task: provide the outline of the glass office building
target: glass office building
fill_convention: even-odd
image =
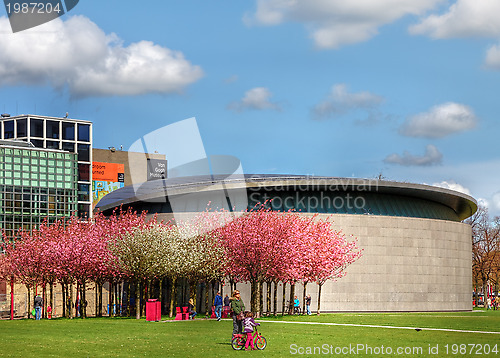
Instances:
[[[35,147],[63,151],[77,154],[78,170],[78,183],[77,181],[78,197],[77,209],[79,217],[92,217],[91,204],[92,197],[91,192],[91,185],[92,179],[91,175],[92,151],[92,123],[88,121],[65,118],[31,115],[21,115],[11,117],[7,115],[3,115],[0,119],[0,125],[1,139],[7,140],[14,139],[32,143]]]
[[[50,222],[69,218],[77,212],[77,193],[78,177],[77,154],[59,150],[35,148],[26,142],[0,140],[0,226],[3,230],[7,239],[15,238],[20,228],[30,230],[37,227],[46,220]]]

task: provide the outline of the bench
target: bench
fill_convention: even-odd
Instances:
[[[188,320],[189,318],[189,313],[187,312],[188,308],[189,307],[176,307],[176,315],[175,320]]]

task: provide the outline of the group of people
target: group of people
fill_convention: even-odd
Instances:
[[[309,293],[306,297],[304,297],[306,305],[306,311],[307,315],[311,315],[310,304],[311,306],[311,297]],[[300,312],[300,302],[296,295],[295,297],[294,295],[294,314],[296,314]]]
[[[498,296],[496,299],[494,296],[487,298],[487,307],[488,311],[490,309],[497,310],[498,308],[499,300]]]
[[[233,319],[233,332],[232,339],[237,334],[246,334],[245,350],[253,350],[258,349],[254,346],[252,333],[255,329],[253,328],[261,324],[255,322],[254,319],[253,313],[249,311],[245,311],[245,307],[239,291],[235,290],[232,294],[232,296],[229,300]]]

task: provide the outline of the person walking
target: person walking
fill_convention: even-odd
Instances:
[[[226,294],[223,301],[224,303],[224,312],[223,316],[228,317],[229,317],[230,307],[230,299],[228,295],[229,294]]]
[[[43,299],[39,294],[37,295],[36,295],[34,299],[35,317],[36,320],[40,320],[41,318],[41,312],[43,304]]]
[[[306,307],[307,315],[311,315],[310,304],[311,306],[311,297],[309,293],[305,298]]]
[[[233,339],[235,334],[241,334],[243,331],[243,323],[245,306],[240,296],[240,291],[236,290],[232,292],[232,297],[230,305],[232,313],[233,321]]]
[[[216,318],[217,316],[217,321],[219,321],[221,320],[221,316],[223,300],[221,295],[220,292],[217,292],[217,294],[214,299],[215,312]]]

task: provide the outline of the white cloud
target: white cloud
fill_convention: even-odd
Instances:
[[[237,75],[233,75],[229,77],[225,79],[224,78],[224,83],[228,84],[233,83],[237,81],[238,81],[239,77]]]
[[[272,94],[268,88],[262,87],[257,87],[246,91],[244,97],[239,101],[233,102],[228,105],[228,109],[240,112],[246,110],[281,110],[281,107],[277,103],[269,101]]]
[[[452,134],[468,130],[473,128],[477,125],[478,120],[471,108],[462,104],[450,102],[444,104],[432,107],[428,112],[421,113],[408,118],[403,124],[399,130],[400,134],[413,137],[440,138]]]
[[[487,68],[493,69],[500,70],[500,43],[499,45],[495,45],[490,47],[487,52],[486,54],[485,65]]]
[[[494,211],[496,211],[500,210],[500,192],[495,192],[497,193],[494,193],[490,201],[489,200],[490,206]]]
[[[0,16],[0,33],[8,34],[0,37],[0,85],[33,84],[50,84],[56,88],[68,88],[72,97],[122,95],[138,95],[148,93],[169,93],[182,91],[185,87],[201,78],[203,73],[200,67],[191,65],[184,57],[182,53],[165,48],[148,41],[142,41],[125,46],[115,34],[106,34],[94,23],[84,16],[74,16],[65,21],[56,19],[35,28],[12,34],[8,19]]]
[[[432,14],[425,18],[418,24],[410,27],[410,33],[415,34],[423,34],[428,35],[434,38],[491,37],[498,37],[500,34],[500,21],[497,20],[500,13],[500,1],[494,0],[458,0],[450,6],[447,12],[441,15]]]
[[[306,1],[292,0],[257,0],[257,8],[254,14],[245,14],[244,21],[248,24],[275,25],[288,21],[301,23],[305,25],[318,48],[336,49],[342,46],[368,40],[377,34],[379,27],[397,20],[407,15],[420,15],[444,0],[374,0],[310,0]]]
[[[404,166],[430,166],[434,165],[441,164],[442,160],[442,155],[437,148],[433,145],[427,145],[425,153],[423,156],[414,155],[406,151],[401,155],[395,153],[391,154],[384,159],[384,162],[391,164],[398,164]]]
[[[487,209],[491,207],[490,201],[484,198],[478,198],[476,199],[478,206],[479,207],[483,207]]]
[[[346,84],[337,84],[332,87],[332,90],[325,100],[314,106],[313,110],[314,118],[319,119],[341,115],[347,112],[361,109],[370,112],[370,115],[373,117],[371,110],[383,102],[383,97],[368,92],[348,93]]]
[[[450,181],[443,181],[436,183],[431,184],[435,186],[452,190],[460,192],[469,195],[471,195],[469,189],[457,183],[453,180],[448,180]]]
[[[411,26],[409,30],[411,34],[418,34],[427,35],[436,39],[480,37],[500,38],[500,21],[497,20],[500,13],[500,1],[494,0],[458,0],[451,5],[446,13],[442,14],[433,14],[426,17],[418,24]],[[489,48],[486,55],[485,63],[485,67],[497,70],[500,70],[500,46],[496,45]]]

